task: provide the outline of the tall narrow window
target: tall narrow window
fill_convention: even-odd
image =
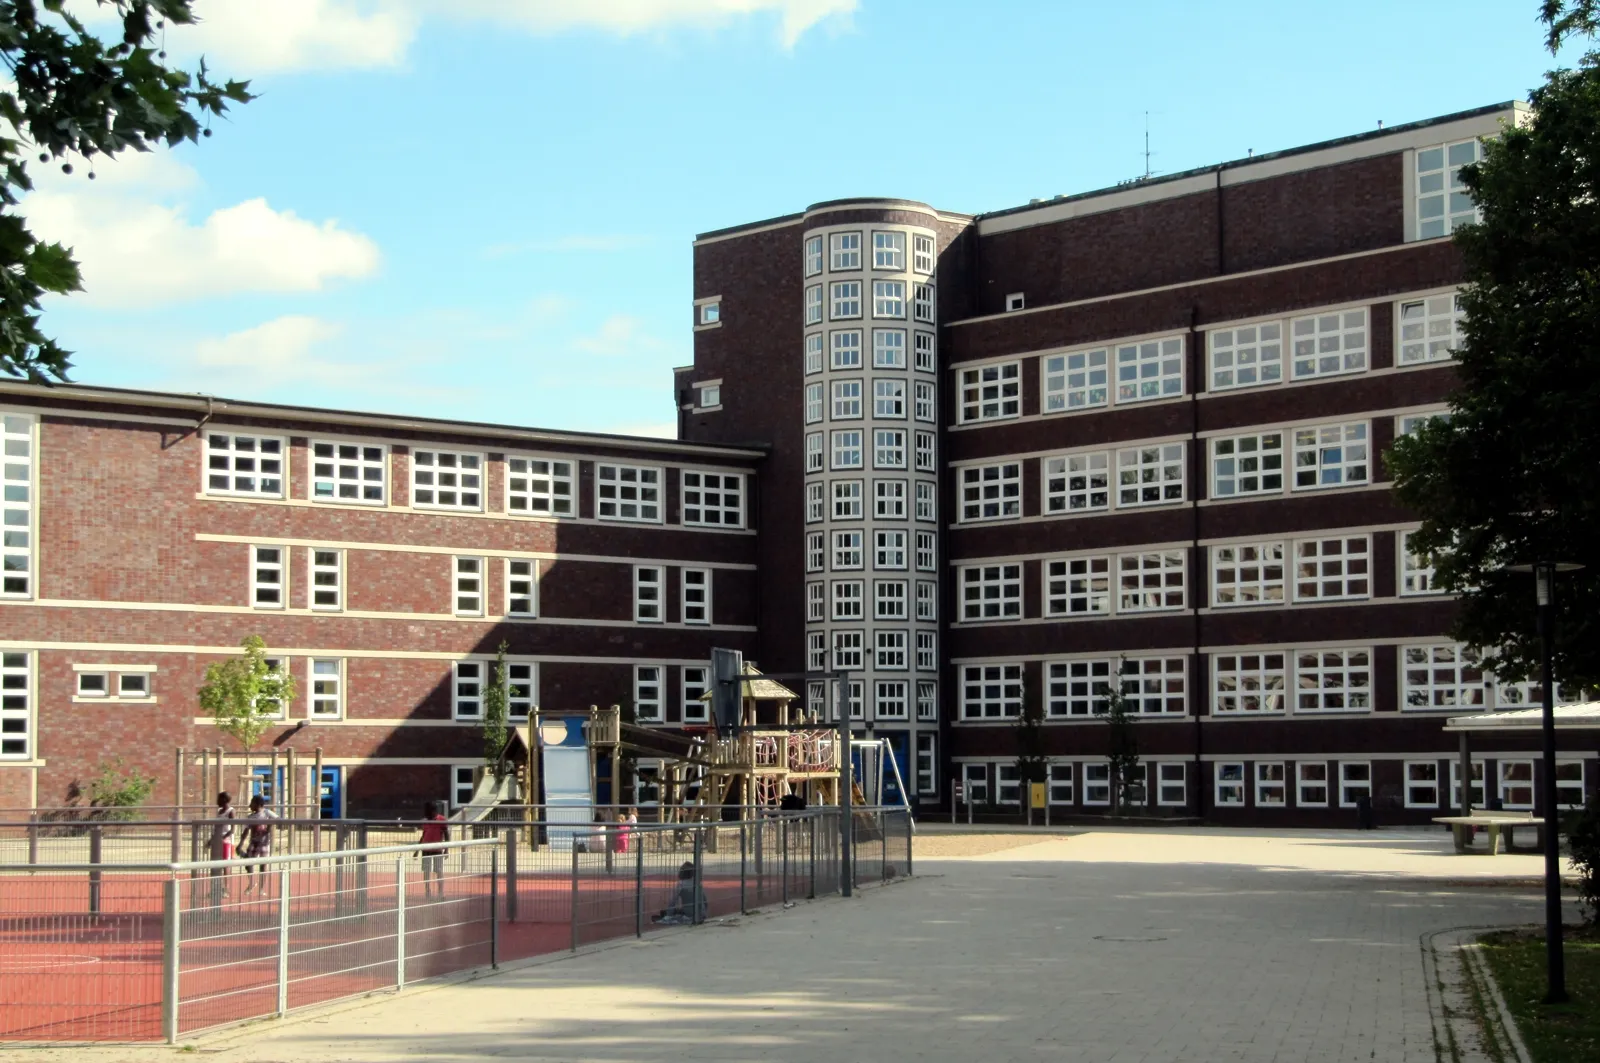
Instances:
[[[312,548],[309,552],[310,564],[311,598],[310,607],[315,610],[339,611],[343,606],[342,588],[343,584],[342,551]]]
[[[930,481],[916,481],[915,486],[915,519],[921,521],[934,522],[936,518],[936,485]]]
[[[477,720],[482,718],[482,695],[487,666],[484,662],[465,660],[455,662],[453,667],[452,712],[455,719]]]
[[[814,482],[806,484],[806,523],[813,523],[822,521],[825,517],[826,507],[826,485],[821,482]]]
[[[1399,594],[1405,596],[1429,595],[1443,593],[1436,583],[1433,565],[1430,559],[1413,552],[1410,541],[1415,532],[1405,530],[1399,534],[1400,579]]]
[[[933,384],[925,381],[917,381],[914,385],[914,416],[916,420],[926,422],[933,422],[935,418],[935,393]]]
[[[712,582],[711,569],[685,568],[681,570],[682,586],[682,615],[684,624],[710,624],[712,620]]]
[[[1460,175],[1461,167],[1479,161],[1481,150],[1478,140],[1472,139],[1418,150],[1415,157],[1417,238],[1430,239],[1449,235],[1458,227],[1481,220],[1481,216]]]
[[[32,679],[32,653],[22,651],[7,651],[0,654],[0,759],[28,759],[31,754],[32,718],[31,707]]]
[[[312,718],[327,719],[337,719],[343,715],[342,673],[342,662],[337,659],[314,659],[310,660],[311,684],[310,714]]]
[[[804,372],[808,375],[823,372],[823,335],[818,332],[809,334],[805,337],[804,348]]]
[[[659,623],[664,620],[663,601],[663,569],[655,566],[636,566],[634,570],[634,617],[636,622],[651,623]]]
[[[927,621],[931,622],[937,620],[937,585],[934,581],[918,580],[915,585],[916,589],[916,619],[920,621]]]
[[[7,597],[30,597],[34,590],[32,479],[33,463],[32,432],[33,418],[14,414],[0,415],[0,433],[4,446],[3,513],[3,547],[0,551],[0,595]]]
[[[512,721],[526,720],[529,716],[536,699],[537,664],[532,662],[520,662],[510,661],[506,666],[507,717]]]
[[[542,458],[510,456],[507,460],[507,512],[513,515],[571,517],[577,515],[574,500],[576,495],[574,462]]]
[[[821,235],[806,239],[804,246],[804,270],[807,277],[813,276],[821,273],[823,269],[823,243]]]
[[[206,493],[212,495],[282,498],[284,493],[284,466],[285,444],[284,438],[251,434],[212,432],[206,435],[206,456],[207,460]],[[7,452],[6,459],[9,463],[18,456],[9,445],[14,435],[8,422],[6,429]],[[27,439],[26,419],[16,418],[22,424],[21,438]],[[27,457],[25,448],[20,456]]]
[[[256,546],[251,548],[251,583],[252,605],[260,609],[281,609],[287,606],[287,590],[285,577],[284,548],[275,546]]]
[[[536,616],[536,561],[529,559],[506,559],[507,616]]]
[[[642,467],[606,464],[596,465],[596,513],[601,520],[660,523],[662,519],[661,502],[662,469],[655,467]]]
[[[411,454],[411,500],[413,507],[474,511],[482,510],[483,456],[477,453],[416,449]]]
[[[915,533],[916,567],[918,571],[931,572],[936,570],[936,537],[934,533],[920,531]]]
[[[807,622],[825,622],[827,618],[827,606],[826,585],[821,581],[815,581],[807,584]]]
[[[820,431],[806,434],[805,441],[805,466],[807,472],[822,472],[825,466],[823,436]]]
[[[723,472],[719,473],[684,470],[681,475],[683,524],[687,525],[732,528],[740,528],[744,526],[743,493],[744,479],[741,474]]]
[[[703,699],[709,688],[709,668],[702,666],[683,666],[681,676],[681,702],[683,722],[687,724],[704,723],[709,722],[709,702]]]
[[[857,270],[861,268],[861,232],[842,232],[830,234],[830,269],[834,271]]]
[[[917,431],[914,436],[915,446],[915,466],[918,471],[937,471],[935,448],[935,435],[931,432]]]
[[[636,720],[641,723],[660,723],[664,721],[662,692],[664,667],[657,665],[636,665],[634,669],[634,690],[633,699]]]
[[[807,536],[806,568],[808,572],[818,572],[823,571],[826,561],[826,547],[825,532],[809,532]]]
[[[804,298],[804,324],[808,326],[821,323],[824,316],[824,308],[823,287],[820,283],[806,287]]]
[[[916,272],[928,274],[934,272],[935,254],[935,243],[932,237],[917,235],[913,236],[913,268]]]
[[[935,302],[934,289],[931,284],[915,284],[913,288],[913,297],[914,317],[917,321],[931,323],[935,322]]]
[[[922,371],[931,372],[936,370],[935,357],[935,338],[933,333],[920,331],[914,334],[915,369]]]
[[[917,719],[928,721],[936,720],[938,707],[937,694],[937,685],[935,681],[919,680],[916,687],[917,695]],[[930,761],[928,771],[930,781],[932,776],[931,754],[933,734],[919,734],[919,752],[923,747],[922,739],[926,738]]]
[[[385,446],[315,440],[312,444],[311,494],[312,500],[377,505],[386,504],[387,469],[387,451]]]
[[[454,578],[455,582],[454,613],[460,616],[480,616],[484,613],[483,559],[479,557],[456,557],[454,563]]]
[[[806,385],[804,400],[804,419],[807,424],[817,423],[823,421],[823,386],[821,382]]]

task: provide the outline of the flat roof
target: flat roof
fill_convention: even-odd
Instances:
[[[1543,723],[1543,707],[1528,708],[1450,717],[1443,729],[1447,732],[1494,732],[1540,730]],[[1587,702],[1575,704],[1555,706],[1553,710],[1555,727],[1560,730],[1581,729],[1600,729],[1600,702]]]

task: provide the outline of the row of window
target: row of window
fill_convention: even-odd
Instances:
[[[1092,807],[1111,805],[1112,783],[1109,761],[1052,761],[1047,764],[1046,789],[1048,803],[1053,806],[1083,805]],[[1018,805],[1021,800],[1021,782],[1017,763],[1012,761],[964,762],[958,765],[962,791],[959,804],[986,805]],[[1181,807],[1187,804],[1187,763],[1174,761],[1146,762],[1137,765],[1134,782],[1142,782],[1158,807]]]
[[[0,531],[0,597],[29,597],[33,592],[33,482],[34,460],[33,427],[36,421],[30,416],[6,413],[0,416],[0,442],[3,446],[3,497],[0,501],[0,516],[4,520]]]
[[[1220,716],[1235,715],[1370,712],[1374,704],[1373,651],[1367,647],[1314,647],[1215,652],[1210,655],[1210,713]],[[1181,715],[1189,711],[1186,655],[1128,656],[1117,661],[1103,656],[1044,661],[1044,710],[1046,719],[1067,720],[1102,713],[1113,681],[1118,679],[1130,711],[1145,715]],[[1505,682],[1484,671],[1476,655],[1459,643],[1428,643],[1398,647],[1400,708],[1409,711],[1457,711],[1539,704],[1537,681]],[[958,719],[973,721],[1013,720],[1022,714],[1024,665],[1017,662],[961,665]],[[1575,703],[1583,692],[1559,688],[1555,697],[1559,704]]]
[[[806,572],[813,573],[827,570],[844,571],[865,569],[870,556],[872,569],[888,571],[908,570],[908,534],[914,544],[912,560],[915,570],[922,572],[936,571],[936,538],[934,533],[919,531],[911,533],[898,529],[879,529],[869,533],[858,530],[835,531],[831,533],[831,555],[828,532],[808,532],[806,542]]]
[[[215,431],[206,434],[206,493],[214,496],[286,498],[288,444],[285,437]],[[389,504],[388,447],[382,444],[314,441],[310,442],[310,500],[380,506]],[[477,452],[411,449],[410,494],[412,508],[462,512],[484,512],[486,455]],[[578,462],[570,460],[514,456],[506,459],[504,512],[514,516],[577,517]],[[595,463],[594,513],[601,520],[660,523],[664,521],[664,467]],[[680,469],[682,523],[713,527],[744,527],[745,495],[743,474]]]
[[[825,338],[829,353],[827,364],[835,371],[848,371],[863,368],[863,331],[859,329],[831,330]],[[906,329],[877,328],[872,330],[872,368],[902,370],[907,368]],[[913,352],[911,363],[917,371],[931,372],[935,370],[935,336],[933,332],[918,330],[912,333]],[[824,334],[820,331],[807,334],[804,343],[804,367],[806,375],[821,373],[824,368]]]
[[[867,392],[868,381],[861,378],[832,381],[828,397],[831,403],[825,403],[823,384],[819,382],[806,385],[804,415],[806,424],[820,423],[826,414],[831,421],[860,420],[867,416],[880,419],[906,420],[909,416],[917,421],[934,422],[936,418],[934,385],[930,382],[919,381],[913,382],[911,403],[907,402],[907,381],[896,378],[879,378],[871,380],[870,398]],[[931,433],[929,447],[931,453]]]
[[[1370,369],[1370,310],[1360,307],[1215,329],[1207,333],[1209,391],[1213,392],[1360,373]],[[1039,358],[1040,411],[1044,414],[1069,413],[1186,395],[1186,333],[1176,333],[1153,339],[1100,345]],[[1395,302],[1396,365],[1415,365],[1447,360],[1460,343],[1462,314],[1459,296],[1453,292]],[[1012,419],[1021,415],[1021,360],[957,369],[960,424]]]
[[[851,629],[807,632],[808,667],[813,670],[827,670],[831,655],[832,669],[845,670],[933,671],[938,669],[936,637],[932,631],[876,630]],[[931,716],[917,718],[936,719],[936,706],[930,706]]]
[[[936,484],[931,481],[908,481],[900,479],[876,479],[871,481],[872,489],[871,516],[881,520],[904,520],[913,515],[917,521],[936,521]],[[807,484],[806,523],[822,522],[830,516],[835,521],[863,519],[866,513],[865,490],[866,480],[850,480],[815,481]],[[900,543],[903,552],[905,534],[901,532]],[[828,506],[830,492],[832,500],[831,512]]]
[[[918,471],[936,472],[935,433],[919,431],[908,433],[902,429],[847,429],[832,431],[830,439],[831,459],[826,466],[835,471],[867,468],[867,446],[870,440],[871,466],[876,469],[888,470],[914,468]],[[805,468],[808,473],[824,472],[823,434],[818,432],[807,434],[805,441]],[[910,459],[913,464],[908,466],[907,439],[909,433],[912,443]],[[929,487],[930,504],[933,496]]]
[[[840,621],[859,621],[869,618],[886,621],[906,620],[913,617],[919,621],[936,621],[937,584],[933,581],[871,580],[871,609],[867,598],[869,580],[836,580],[829,583],[817,581],[807,583],[807,622]]]
[[[936,722],[938,718],[937,682],[932,679],[911,679],[885,678],[872,681],[854,680],[848,682],[846,695],[849,717],[853,719],[866,719],[867,695],[870,686],[873,719],[883,720]],[[831,684],[810,681],[807,685],[806,711],[817,720],[837,721],[837,711],[829,706],[832,698]],[[919,773],[925,769],[921,766],[923,737],[918,735]],[[823,637],[820,633],[813,633],[812,640]],[[932,747],[930,740],[927,747],[930,760]],[[931,788],[922,787],[919,792],[932,792]]]
[[[847,231],[830,233],[827,238],[827,269],[832,272],[863,270],[863,231]],[[906,267],[906,233],[892,230],[874,230],[870,232],[872,269],[904,272]],[[912,269],[917,273],[932,274],[935,267],[935,245],[933,237],[912,233]],[[819,235],[806,239],[803,252],[805,276],[810,277],[824,272],[824,237]]]
[[[826,297],[827,321],[858,320],[864,318],[864,292],[870,291],[870,317],[882,320],[907,320],[907,283],[902,281],[878,280],[870,282],[870,289],[860,280],[833,282],[827,286]],[[913,321],[931,324],[935,322],[935,293],[932,283],[912,283],[910,287],[910,316]],[[804,293],[804,325],[810,327],[824,321],[824,284],[807,286]]]
[[[1330,535],[1209,546],[1210,606],[1217,609],[1364,600],[1374,597],[1371,534]],[[1051,558],[1041,561],[1041,615],[1046,618],[1105,617],[1188,608],[1187,548],[1177,547]],[[959,567],[957,576],[962,622],[1022,619],[1022,562],[996,562]],[[1396,591],[1404,598],[1439,594],[1432,567],[1408,548],[1412,532],[1402,530],[1397,537]]]

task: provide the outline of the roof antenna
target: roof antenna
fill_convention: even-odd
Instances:
[[[1145,120],[1144,141],[1144,156],[1145,164],[1143,180],[1148,180],[1153,176],[1154,172],[1151,167],[1151,161],[1152,153],[1150,149],[1149,113],[1147,109],[1144,113]]]
[[[1377,121],[1377,130],[1382,131],[1384,123],[1381,119]]]

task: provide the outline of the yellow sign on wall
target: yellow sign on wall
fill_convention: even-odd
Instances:
[[[1030,784],[1030,807],[1037,809],[1041,809],[1045,807],[1046,803],[1046,783],[1035,782]]]

